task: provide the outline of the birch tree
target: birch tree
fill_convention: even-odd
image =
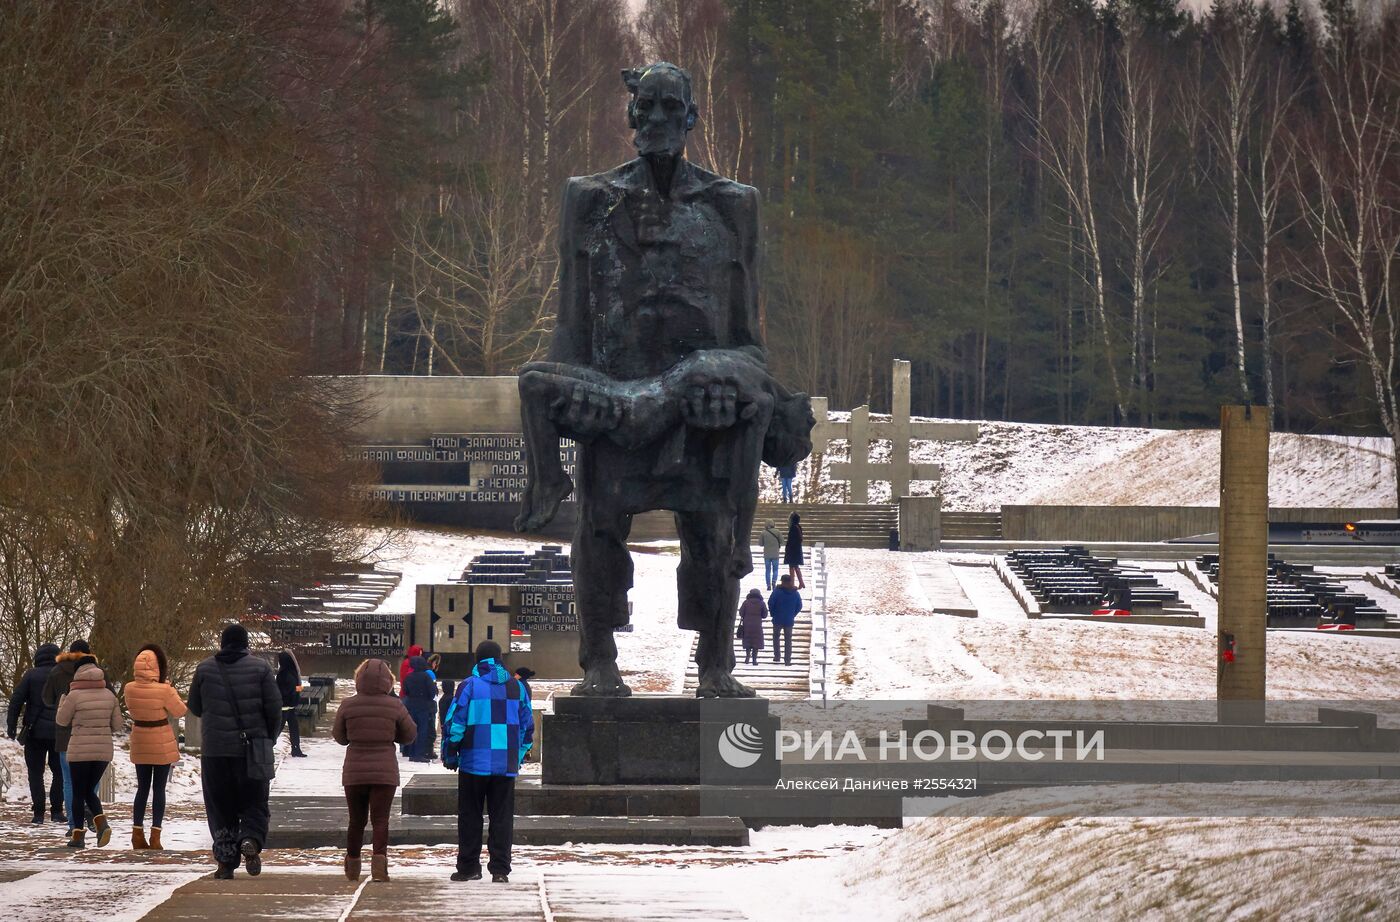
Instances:
[[[1082,259],[1073,264],[1090,295],[1093,313],[1101,343],[1117,421],[1127,419],[1126,403],[1119,375],[1113,322],[1108,311],[1105,275],[1105,242],[1101,237],[1100,205],[1096,180],[1100,157],[1104,89],[1103,76],[1105,48],[1102,27],[1093,17],[1066,29],[1060,71],[1047,83],[1046,117],[1035,125],[1036,150],[1045,171],[1063,196],[1065,225],[1073,227],[1072,240]]]
[[[1400,307],[1396,276],[1400,250],[1400,76],[1383,40],[1384,31],[1364,32],[1354,27],[1336,30],[1321,55],[1316,75],[1317,117],[1300,135],[1294,174],[1302,221],[1313,245],[1299,256],[1297,276],[1304,287],[1334,312],[1344,334],[1337,339],[1342,348],[1363,366],[1371,380],[1376,412],[1392,443],[1400,479],[1400,387],[1396,364],[1400,356]]]
[[[1243,246],[1241,207],[1250,168],[1247,144],[1258,104],[1257,98],[1260,72],[1259,11],[1250,0],[1228,0],[1212,21],[1210,42],[1215,72],[1210,84],[1214,98],[1206,108],[1206,123],[1216,154],[1215,159],[1223,173],[1220,200],[1229,240],[1229,266],[1235,337],[1234,352],[1240,400],[1251,402],[1251,388],[1248,380],[1246,334],[1240,266]]]

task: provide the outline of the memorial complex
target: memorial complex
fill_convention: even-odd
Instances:
[[[1400,919],[1400,384],[1400,325],[1386,320],[1400,256],[1399,6],[1124,5],[618,0],[172,4],[159,0],[19,1],[0,27],[0,358],[0,686],[9,700],[0,754],[0,918],[8,922],[195,922],[214,919],[745,922],[959,919]]]

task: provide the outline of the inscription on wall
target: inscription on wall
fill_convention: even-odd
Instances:
[[[523,437],[518,434],[439,434],[432,437],[427,446],[363,446],[359,453],[360,459],[381,465],[381,484],[366,487],[370,498],[396,504],[436,503],[457,504],[518,505],[527,482],[527,470]],[[560,458],[567,473],[573,477],[576,465],[576,445],[566,439],[561,445]]]

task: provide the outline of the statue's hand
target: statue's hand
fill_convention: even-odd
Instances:
[[[584,382],[574,383],[570,393],[561,395],[552,403],[551,417],[568,431],[577,436],[586,436],[604,433],[616,429],[620,424],[623,412],[622,400],[618,397],[605,392],[598,387]]]
[[[742,401],[743,396],[738,382],[729,378],[692,382],[682,395],[681,402],[682,417],[688,425],[701,429],[719,430],[732,427],[741,419],[751,418],[758,410],[757,403]]]

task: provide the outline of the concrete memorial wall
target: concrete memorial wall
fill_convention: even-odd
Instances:
[[[370,497],[391,504],[412,521],[495,531],[511,531],[520,509],[520,494],[527,478],[516,376],[450,376],[438,377],[371,375],[352,378],[363,400],[365,418],[357,429],[361,459],[379,466],[378,482],[363,487]],[[634,516],[632,539],[642,541],[675,538],[672,516],[663,512]],[[576,519],[576,505],[570,496],[541,535],[564,540],[572,536]],[[576,447],[564,439],[560,458],[571,478],[575,473]]]
[[[408,644],[411,615],[400,613],[369,614],[356,612],[332,617],[324,613],[265,621],[255,628],[268,634],[273,648],[292,648],[304,673],[327,672],[343,677],[350,677],[360,662],[367,658],[382,658],[396,667]]]
[[[396,505],[415,521],[472,526],[494,530],[510,530],[519,511],[521,496],[528,480],[523,438],[519,433],[434,433],[425,445],[363,445],[359,457],[379,466],[381,483],[365,488],[371,498]],[[571,499],[566,502],[560,522],[550,529],[551,533],[570,534],[574,521],[574,504]],[[577,451],[571,441],[561,449],[560,457],[566,471],[573,477]]]
[[[508,667],[527,665],[542,679],[570,679],[579,677],[578,656],[578,620],[567,557],[559,546],[545,546],[533,554],[514,551],[489,551],[472,559],[461,582],[417,585],[412,642],[421,644],[429,653],[442,653],[446,675],[464,674],[477,644],[484,640],[494,640],[502,646]]]
[[[1018,505],[1008,504],[1001,507],[1003,539],[1011,541],[1058,541],[1155,542],[1218,532],[1220,525],[1220,506],[1094,506]],[[1394,507],[1273,507],[1268,510],[1268,521],[1279,523],[1313,523],[1358,521],[1396,518]]]

